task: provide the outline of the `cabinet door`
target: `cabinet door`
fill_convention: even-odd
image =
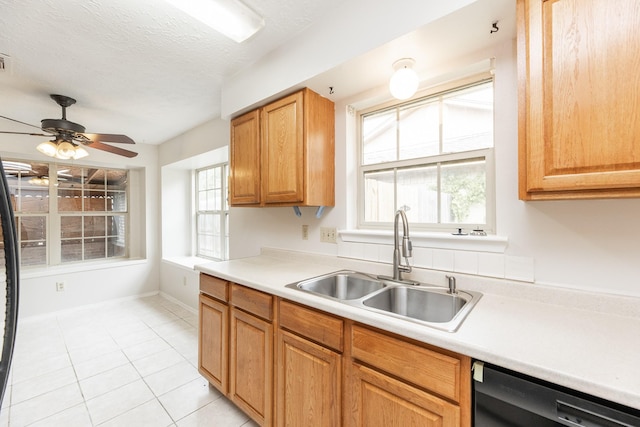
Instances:
[[[231,121],[230,164],[230,205],[247,205],[260,203],[260,188],[261,164],[259,110],[254,110]]]
[[[637,0],[554,0],[518,0],[518,57],[519,79],[520,199],[535,199],[623,197],[640,196],[640,99],[640,79],[636,78],[640,60],[640,39],[637,35],[640,30],[640,9]]]
[[[305,168],[304,141],[303,93],[298,92],[265,106],[262,110],[262,178],[264,199],[265,203],[294,203],[303,201],[303,176]]]
[[[228,306],[204,295],[200,295],[199,300],[199,317],[200,321],[199,334],[199,371],[211,384],[224,394],[228,392]]]
[[[460,427],[460,412],[458,406],[452,404],[383,374],[353,362],[350,376],[352,384],[351,390],[353,402],[353,411],[348,421],[350,426],[375,427],[401,427],[410,426],[433,427]]]
[[[319,426],[332,427],[341,425],[341,355],[312,342],[280,329],[278,333],[278,344],[276,390],[276,425],[282,427],[309,426],[307,427]]]
[[[261,426],[272,426],[273,349],[273,328],[272,324],[235,308],[231,308],[230,340],[230,373],[229,396],[232,401],[249,415]]]

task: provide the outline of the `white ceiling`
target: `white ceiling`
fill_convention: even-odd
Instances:
[[[232,41],[160,0],[0,0],[0,54],[8,55],[8,69],[0,73],[0,114],[38,126],[42,118],[60,118],[60,108],[48,97],[52,92],[76,98],[77,104],[67,110],[67,119],[85,125],[87,132],[118,133],[127,134],[139,143],[158,144],[206,121],[220,116],[220,97],[222,85],[240,71],[246,69],[269,52],[291,40],[313,24],[352,0],[243,0],[246,4],[265,18],[266,26],[255,36],[241,45]],[[478,51],[499,39],[513,38],[515,31],[515,0],[479,0],[455,14],[346,63],[305,83],[323,94],[328,85],[337,86],[333,98],[350,96],[382,83],[390,73],[391,58],[409,51],[423,70],[435,70],[438,62],[453,60],[466,52]],[[33,131],[37,130],[0,119],[0,130]],[[493,20],[500,20],[501,31],[491,36],[489,31]]]

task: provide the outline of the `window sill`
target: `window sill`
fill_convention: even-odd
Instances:
[[[148,259],[137,258],[133,259],[126,259],[114,261],[83,263],[67,265],[40,267],[33,268],[25,267],[21,267],[20,272],[20,279],[28,279],[55,275],[64,274],[76,273],[88,271],[94,271],[104,269],[108,269],[133,266],[143,264],[148,262]]]
[[[410,236],[413,247],[444,249],[497,253],[504,253],[508,244],[508,237],[491,235],[485,236],[457,236],[449,233],[437,232],[410,232]],[[382,230],[339,230],[338,233],[342,240],[346,242],[394,245],[394,236],[392,231]]]

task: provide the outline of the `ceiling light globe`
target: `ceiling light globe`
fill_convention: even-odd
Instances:
[[[56,144],[52,141],[45,141],[40,144],[36,147],[38,151],[50,157],[54,157],[55,156],[57,152],[57,148]]]
[[[77,146],[76,145],[74,154],[72,158],[75,160],[83,158],[89,155],[89,153],[83,147]]]
[[[409,98],[414,95],[417,90],[419,84],[419,80],[417,74],[413,69],[406,67],[401,67],[392,76],[389,83],[389,89],[393,97],[400,100],[404,100]]]
[[[60,143],[59,142],[57,150],[56,157],[62,159],[70,159],[74,156],[75,152],[75,149],[74,145],[66,141],[64,141]]]

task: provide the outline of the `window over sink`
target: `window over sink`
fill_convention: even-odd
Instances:
[[[359,140],[359,183],[358,224],[360,229],[391,228],[396,209],[404,209],[413,229],[425,231],[454,231],[458,228],[471,230],[478,228],[490,232],[495,230],[493,151],[494,142],[493,77],[487,73],[467,80],[434,88],[409,101],[380,105],[358,112]]]

